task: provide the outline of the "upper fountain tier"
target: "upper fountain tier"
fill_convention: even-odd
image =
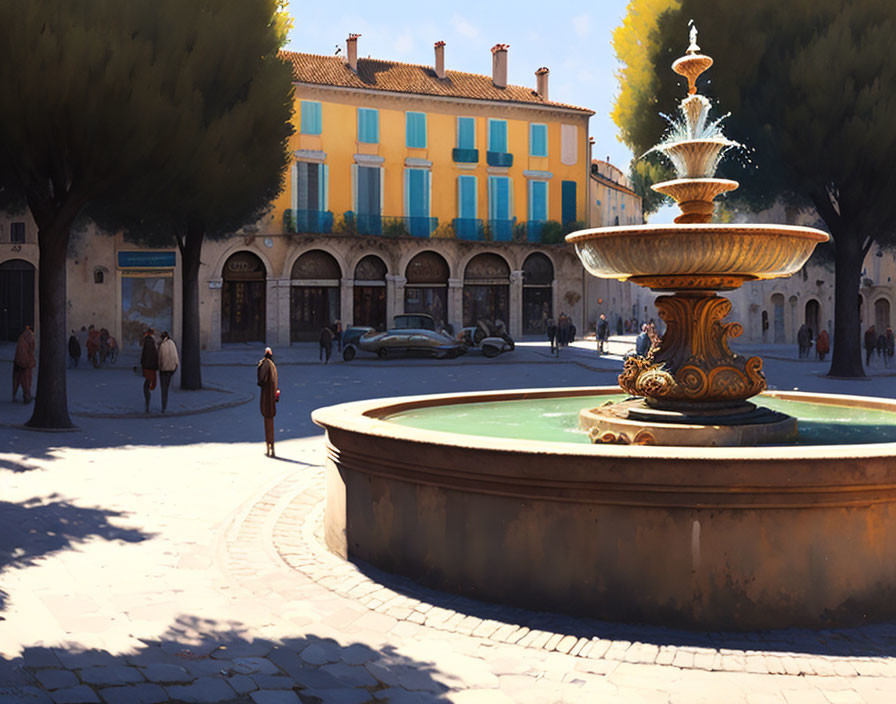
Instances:
[[[678,105],[681,118],[672,123],[671,129],[665,140],[650,151],[658,151],[669,159],[678,178],[651,186],[656,191],[672,197],[678,203],[682,213],[674,221],[678,223],[710,223],[713,211],[713,201],[719,194],[737,189],[737,181],[713,178],[719,163],[728,150],[739,145],[725,137],[721,130],[722,118],[709,122],[710,102],[705,96],[697,94],[696,79],[713,64],[712,58],[701,53],[696,43],[696,29],[692,27],[690,45],[685,55],[671,64],[674,71],[687,78],[689,85],[689,95]]]

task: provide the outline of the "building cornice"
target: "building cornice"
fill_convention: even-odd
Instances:
[[[526,111],[534,111],[542,114],[551,113],[567,116],[576,116],[586,121],[595,113],[589,110],[570,108],[554,105],[546,105],[535,103],[527,103],[512,101],[501,101],[453,96],[445,96],[417,93],[411,93],[328,85],[324,84],[295,81],[292,83],[298,88],[305,88],[318,89],[324,92],[330,92],[351,95],[374,95],[385,100],[401,101],[412,100],[417,100],[422,102],[431,101],[460,105],[474,105],[486,107],[493,106],[497,108],[510,109],[514,108]]]

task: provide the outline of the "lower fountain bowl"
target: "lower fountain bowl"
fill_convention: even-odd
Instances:
[[[578,409],[621,398],[617,387],[546,389],[385,399],[344,404],[315,411],[312,419],[327,430],[326,544],[340,556],[356,558],[430,586],[484,600],[614,620],[672,625],[708,630],[838,626],[896,618],[896,401],[813,394],[764,394],[755,400],[766,405],[796,403],[834,420],[836,433],[800,418],[801,433],[810,432],[809,444],[746,448],[591,445],[577,426]],[[562,442],[546,440],[541,425],[556,418],[557,407],[571,419],[559,432]],[[496,436],[484,436],[499,408],[510,418]],[[543,409],[531,431],[521,429],[532,406]],[[434,430],[446,424],[467,426],[466,433]],[[838,432],[847,444],[810,444],[830,441]]]

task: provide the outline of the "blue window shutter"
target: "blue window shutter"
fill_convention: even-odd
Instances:
[[[321,185],[319,193],[320,199],[319,209],[322,211],[328,211],[328,182],[329,170],[328,165],[322,164],[320,168],[321,175],[320,180]]]
[[[302,101],[301,102],[301,134],[318,135],[322,133],[322,126],[321,103],[316,101]]]
[[[503,220],[509,219],[509,195],[509,179],[506,177],[496,177],[497,194],[496,197],[496,219]]]
[[[577,183],[574,181],[563,181],[561,194],[562,204],[562,221],[564,224],[577,221]]]
[[[490,176],[488,180],[489,217],[489,219],[497,219],[497,177]]]
[[[530,197],[529,220],[542,221],[547,220],[547,183],[544,181],[530,181]]]
[[[426,148],[426,114],[417,112],[406,112],[406,146],[410,148]]]
[[[428,214],[428,197],[426,180],[427,172],[422,169],[407,169],[409,189],[409,215],[412,217],[426,217]]]
[[[457,145],[458,149],[475,149],[475,118],[463,117],[458,117],[458,134]]]
[[[379,139],[378,120],[378,110],[374,109],[358,108],[358,141],[364,143],[378,143]]]
[[[543,124],[530,124],[530,156],[543,157],[547,156],[547,126]]]
[[[504,120],[489,120],[489,140],[488,151],[507,153],[507,122]]]
[[[476,176],[471,176],[463,175],[459,177],[459,217],[465,219],[472,219],[476,218]]]

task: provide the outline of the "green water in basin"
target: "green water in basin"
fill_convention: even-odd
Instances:
[[[463,403],[422,408],[386,416],[385,420],[414,428],[484,437],[590,444],[589,437],[577,427],[580,409],[596,407],[610,401],[621,401],[627,396],[620,394],[485,402]],[[818,445],[862,444],[896,442],[896,412],[764,397],[757,400],[762,406],[794,416],[798,419],[799,435],[797,444]]]

